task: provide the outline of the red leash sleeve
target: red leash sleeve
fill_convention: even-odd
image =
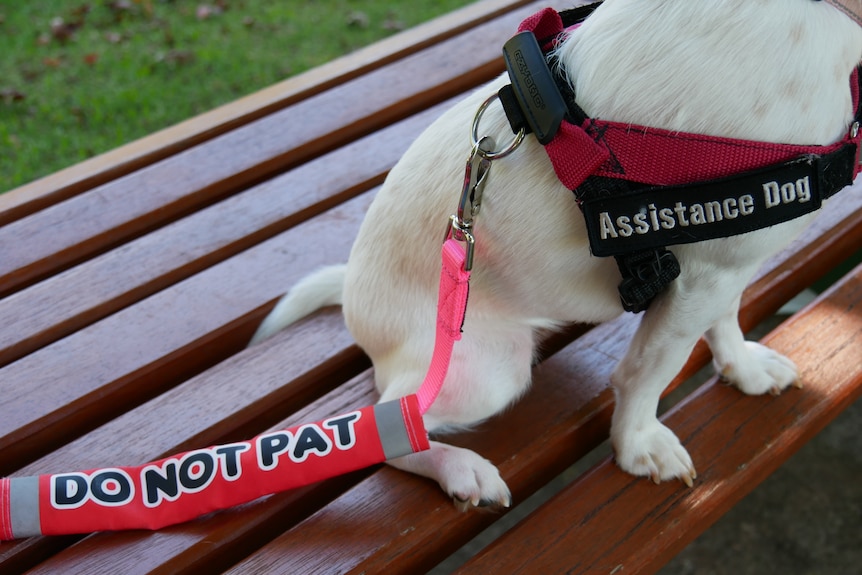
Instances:
[[[54,535],[128,529],[155,529],[190,520],[207,513],[241,504],[266,495],[295,488],[382,462],[386,460],[429,448],[416,396],[409,396],[399,400],[368,407],[318,422],[262,434],[252,440],[191,451],[140,466],[107,468],[87,471],[16,478],[0,479],[0,541],[39,535]]]

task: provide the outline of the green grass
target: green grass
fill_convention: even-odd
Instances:
[[[13,188],[213,108],[468,3],[473,0],[412,0],[398,3],[375,0],[0,0],[0,191]]]

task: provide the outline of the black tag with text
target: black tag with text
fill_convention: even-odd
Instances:
[[[584,200],[581,206],[585,217],[592,251],[594,256],[612,256],[652,248],[690,243],[745,233],[791,220],[819,209],[821,202],[852,182],[853,165],[856,155],[855,145],[848,145],[833,153],[823,156],[809,155],[781,164],[729,178],[688,185],[643,189],[622,195],[604,195],[600,192]]]
[[[513,91],[529,127],[543,145],[548,143],[553,139],[568,111],[567,105],[558,89],[545,57],[533,33],[524,31],[511,38],[504,46],[503,51]]]

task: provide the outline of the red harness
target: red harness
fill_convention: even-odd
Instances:
[[[518,34],[503,47],[512,84],[502,89],[499,94],[514,132],[533,132],[544,146],[560,181],[572,191],[585,216],[593,256],[616,256],[623,279],[620,290],[625,310],[638,312],[647,308],[651,300],[679,274],[679,265],[667,246],[737,235],[781,223],[819,209],[821,202],[853,182],[859,170],[860,123],[862,119],[858,70],[854,71],[850,82],[856,121],[842,140],[829,146],[799,146],[686,133],[590,118],[579,107],[566,79],[554,75],[548,61],[568,28],[579,25],[600,3],[560,13],[548,8],[523,21]]]

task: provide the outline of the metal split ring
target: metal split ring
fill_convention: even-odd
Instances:
[[[474,117],[472,126],[471,139],[473,146],[477,153],[487,160],[494,160],[504,158],[516,150],[520,145],[524,138],[526,133],[523,128],[517,133],[511,143],[506,147],[498,151],[487,151],[482,149],[479,145],[480,139],[478,130],[480,121],[485,111],[495,100],[499,99],[499,95],[495,93],[483,102],[477,111]]]

